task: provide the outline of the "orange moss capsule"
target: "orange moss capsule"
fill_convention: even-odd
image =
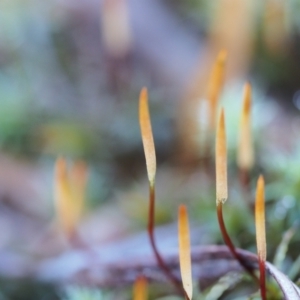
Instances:
[[[242,109],[240,125],[239,140],[238,146],[237,161],[238,166],[241,170],[248,171],[253,167],[254,161],[254,155],[252,139],[251,128],[251,85],[247,82],[244,87],[243,105]]]
[[[215,130],[214,129],[216,125],[216,117],[218,105],[223,86],[225,74],[225,66],[227,57],[227,53],[225,50],[221,50],[218,55],[214,64],[211,75],[209,79],[208,89],[208,93],[207,98],[208,96],[210,114],[209,117],[209,125],[211,130]]]
[[[264,179],[262,175],[260,175],[257,184],[256,194],[255,209],[255,215],[256,235],[257,249],[259,262],[260,274],[260,283],[261,295],[262,299],[266,299],[266,295],[265,272],[265,266],[267,249],[266,244],[265,218],[265,207],[264,184]]]
[[[264,179],[262,175],[260,175],[257,184],[256,194],[255,211],[256,236],[257,244],[258,255],[261,260],[266,261],[266,243],[265,222],[265,208],[264,187]]]
[[[85,192],[87,181],[88,173],[86,164],[83,162],[75,162],[70,170],[68,170],[66,160],[61,157],[57,159],[55,166],[54,193],[57,217],[60,225],[66,234],[69,236],[74,232],[76,227],[80,220],[83,209],[85,198]]]
[[[216,199],[217,205],[226,201],[228,197],[227,176],[227,152],[226,137],[225,122],[224,109],[222,109],[220,114],[218,126],[216,136],[216,158],[215,156],[216,162]]]
[[[192,299],[193,286],[192,285],[192,276],[191,259],[190,240],[189,223],[187,210],[185,205],[180,205],[178,213],[178,229],[179,249],[179,253],[180,269],[183,287],[188,297],[188,299]]]
[[[148,100],[148,93],[146,88],[143,88],[140,93],[139,108],[139,118],[142,138],[145,156],[146,158],[146,163],[149,182],[153,186],[155,181],[156,167],[156,158],[154,142],[153,137],[150,117],[149,113]]]
[[[134,300],[144,300],[148,299],[148,286],[147,279],[143,276],[139,276],[136,280],[134,284],[133,297]]]

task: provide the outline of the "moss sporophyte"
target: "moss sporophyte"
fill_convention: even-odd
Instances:
[[[256,287],[260,287],[261,299],[266,300],[268,295],[273,297],[272,291],[266,288],[266,270],[268,270],[278,283],[286,299],[300,299],[300,289],[266,260],[267,254],[267,248],[265,226],[265,201],[264,191],[265,187],[264,178],[261,174],[257,181],[255,208],[255,217],[257,256],[235,247],[226,228],[223,216],[223,207],[228,198],[227,155],[226,121],[224,108],[221,108],[215,132],[216,209],[218,224],[224,241],[228,248],[228,252],[251,277],[254,281]],[[179,248],[178,263],[180,271],[175,273],[174,266],[170,267],[169,260],[162,256],[158,249],[154,233],[155,227],[155,200],[156,156],[148,103],[148,90],[144,88],[140,91],[139,104],[139,120],[149,185],[149,197],[147,233],[157,266],[176,289],[177,293],[187,300],[191,300],[193,296],[193,280],[191,251],[189,219],[187,206],[184,202],[178,208],[178,242]],[[88,171],[84,162],[75,162],[69,169],[65,158],[58,158],[55,167],[55,198],[58,220],[63,232],[72,240],[76,232],[76,227],[80,219],[83,209]],[[251,84],[246,83],[244,89],[244,98],[242,108],[237,156],[237,163],[241,172],[246,172],[249,179],[249,172],[254,164],[254,154],[251,133]],[[223,81],[226,52],[222,51],[218,56],[211,81],[210,94],[212,101],[210,114],[216,114],[218,99]],[[149,277],[142,271],[134,279],[133,294],[133,300],[148,300]],[[256,273],[257,265],[259,270],[259,278]],[[250,191],[250,185],[246,186]]]
[[[148,231],[150,242],[152,248],[158,264],[162,270],[174,285],[180,293],[184,295],[186,299],[192,299],[192,280],[190,248],[188,218],[186,206],[182,204],[179,208],[178,223],[179,252],[179,258],[182,281],[182,285],[177,277],[171,272],[157,248],[154,236],[155,198],[155,187],[156,159],[154,142],[151,125],[148,103],[148,93],[146,88],[143,88],[140,94],[139,115],[141,133],[145,156],[149,183],[149,204]],[[222,207],[228,197],[227,168],[227,151],[225,121],[225,113],[222,107],[216,131],[215,155],[216,167],[216,197],[217,213],[220,229],[225,243],[233,255],[241,265],[254,279],[258,284],[259,280],[254,271],[247,263],[237,252],[226,229],[223,217]],[[242,137],[239,144],[238,161],[241,168],[249,169],[253,163],[253,155],[250,132],[250,84],[245,85],[243,112],[242,115],[241,127]],[[265,213],[262,209],[262,185],[263,180],[261,176],[258,182],[258,194],[256,204],[256,219],[257,235],[260,271],[260,282],[262,299],[266,299],[265,276],[265,272],[264,263],[266,258],[265,255],[264,229],[262,215]],[[240,152],[245,150],[246,154]],[[222,66],[224,60],[222,58]]]

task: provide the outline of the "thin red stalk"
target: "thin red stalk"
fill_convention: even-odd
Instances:
[[[239,177],[242,187],[247,191],[249,191],[250,185],[250,180],[249,171],[244,169],[241,169],[239,173]]]
[[[259,259],[259,263],[260,277],[260,291],[262,300],[266,300],[266,288],[265,275],[266,277],[265,261]]]
[[[164,273],[167,278],[171,281],[180,294],[182,294],[186,297],[187,297],[186,293],[183,288],[180,281],[179,282],[178,278],[173,275],[169,268],[160,254],[157,248],[154,235],[155,221],[155,190],[154,185],[150,184],[149,189],[149,205],[148,226],[148,232],[150,240],[150,243],[156,259],[159,266]]]
[[[226,229],[223,217],[222,207],[222,202],[221,202],[217,204],[217,210],[218,220],[223,239],[224,239],[225,244],[227,245],[229,249],[232,254],[245,270],[250,274],[253,279],[258,282],[258,278],[257,277],[254,273],[253,269],[248,266],[245,262],[239,255],[236,251],[234,246],[228,233]]]

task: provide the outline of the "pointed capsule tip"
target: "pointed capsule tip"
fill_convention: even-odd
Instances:
[[[145,99],[147,100],[148,96],[147,98],[148,94],[148,91],[146,87],[143,87],[140,92],[140,99],[146,100]]]
[[[224,126],[225,124],[225,114],[223,106],[221,109],[220,116],[220,126]]]
[[[140,95],[139,106],[139,117],[141,133],[144,150],[145,155],[148,178],[151,186],[155,186],[154,185],[156,170],[156,158],[155,149],[152,130],[150,117],[148,103],[148,93],[146,88],[142,88]]]
[[[244,86],[244,94],[243,109],[244,117],[248,117],[245,115],[249,115],[250,114],[251,104],[251,85],[248,83],[247,82]]]
[[[223,49],[218,53],[217,60],[218,61],[224,63],[226,62],[227,58],[227,51],[224,49]]]
[[[178,228],[179,250],[179,254],[180,270],[182,281],[183,287],[189,300],[192,298],[192,276],[191,257],[190,242],[189,221],[187,209],[185,205],[180,205],[178,209]]]
[[[186,211],[186,206],[182,204],[179,206],[179,211],[180,215],[181,215],[185,213],[186,213],[187,209]]]
[[[262,174],[260,174],[258,180],[258,182],[260,186],[264,185],[264,178]]]

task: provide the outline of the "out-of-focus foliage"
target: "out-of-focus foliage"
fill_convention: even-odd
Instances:
[[[97,289],[90,289],[82,287],[78,287],[74,286],[75,287],[70,287],[66,289],[65,296],[63,296],[62,300],[107,300],[111,299],[112,296]]]
[[[193,224],[204,230],[203,243],[223,243],[216,220],[214,174],[207,173],[198,161],[190,170],[179,162],[182,155],[180,147],[184,140],[178,138],[178,119],[184,118],[181,108],[192,104],[184,96],[195,69],[205,69],[206,59],[201,58],[209,42],[211,29],[220,1],[193,0],[185,1],[140,1],[138,5],[130,6],[133,44],[128,54],[120,59],[108,52],[103,39],[101,7],[92,1],[77,1],[1,0],[0,5],[0,151],[37,167],[42,182],[51,187],[53,163],[57,155],[64,155],[73,159],[83,158],[89,165],[89,180],[85,216],[81,230],[88,240],[103,242],[131,231],[145,231],[147,222],[147,186],[138,119],[138,94],[142,86],[149,86],[150,110],[158,161],[156,218],[158,224],[175,222],[178,205],[183,202],[188,206]],[[300,185],[299,166],[300,162],[299,129],[299,71],[300,1],[284,1],[285,8],[284,31],[288,35],[281,52],[271,52],[265,44],[263,23],[265,6],[257,1],[255,9],[254,45],[248,73],[226,84],[222,96],[221,105],[225,107],[229,166],[229,199],[224,208],[225,223],[236,245],[255,252],[255,238],[254,223],[251,207],[253,203],[255,182],[260,172],[265,174],[266,182],[268,260],[272,260],[285,232],[299,221],[300,201]],[[242,103],[242,89],[245,79],[250,80],[253,86],[253,102],[252,119],[255,148],[256,164],[252,171],[249,191],[245,193],[239,184],[236,163],[236,151],[239,120]],[[24,176],[20,178],[2,169],[0,174],[9,181],[0,181],[1,212],[17,207],[11,223],[5,219],[0,247],[14,234],[12,227],[23,220],[22,211],[27,204],[22,197],[15,199],[10,192],[17,190],[23,197]],[[29,299],[55,299],[56,293],[52,287],[37,284],[31,289],[31,283],[15,281],[14,286],[6,282],[0,282],[0,299],[18,299],[19,295],[28,295]],[[26,231],[28,244],[19,245],[15,240],[7,247],[11,250],[20,249],[27,254],[48,239],[48,225],[54,218],[48,204],[45,215],[35,217],[44,222],[42,227],[38,222],[38,231]],[[280,257],[281,269],[295,279],[300,275],[299,247],[300,237],[297,231]],[[63,300],[114,299],[114,295],[94,289],[72,287],[63,294]],[[207,293],[211,295],[219,288],[220,294],[231,285],[226,281]],[[195,122],[199,125],[207,112],[197,110]],[[177,41],[181,47],[166,43],[166,48],[159,48],[164,40]],[[279,105],[283,102],[293,109],[287,112]],[[59,247],[50,248],[50,254],[59,252]],[[29,185],[34,189],[39,182],[32,180]],[[151,23],[145,25],[147,15],[152,16]],[[33,219],[31,210],[26,210],[28,219]],[[51,203],[53,196],[49,193],[46,200]],[[180,57],[172,56],[176,51],[180,53]],[[240,290],[247,291],[243,285]]]

